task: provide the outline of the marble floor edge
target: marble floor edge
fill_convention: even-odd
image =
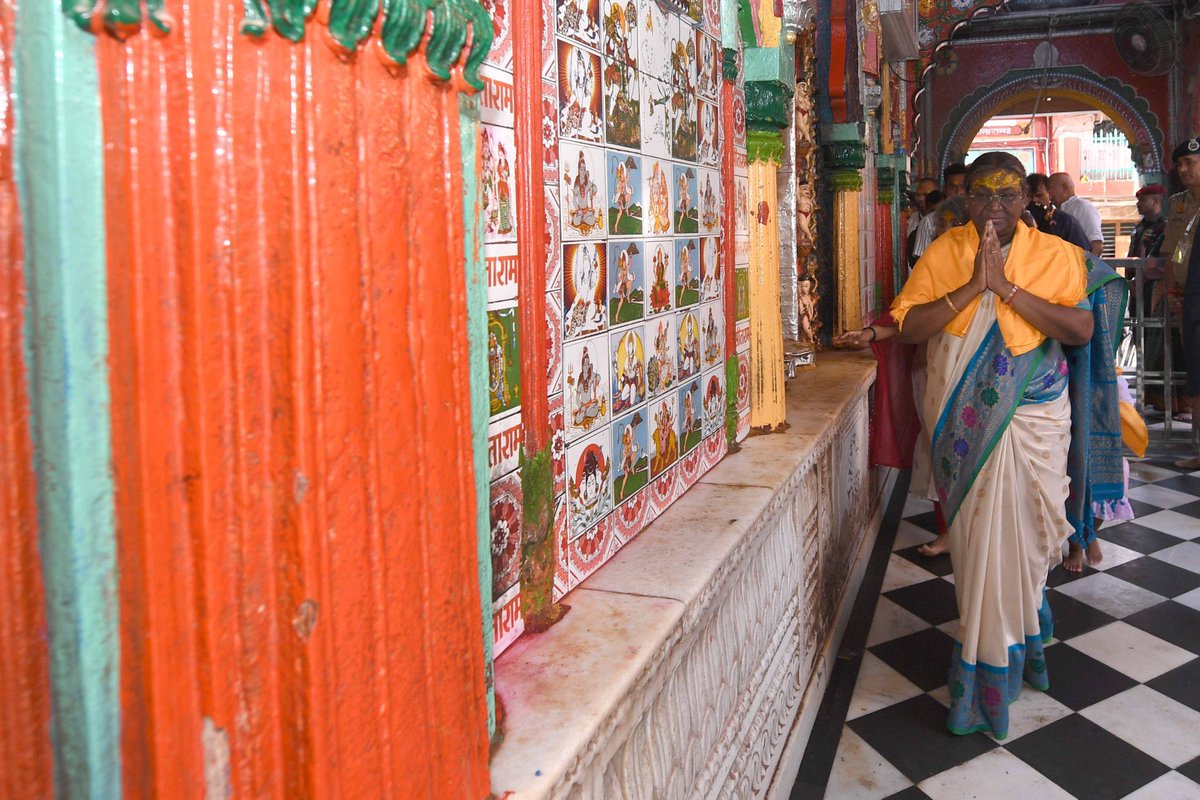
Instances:
[[[841,734],[850,705],[866,646],[866,642],[908,493],[911,473],[904,469],[896,477],[886,510],[841,643],[838,648],[834,668],[817,714],[797,777],[789,796],[790,800],[821,800],[824,796],[836,756]]]

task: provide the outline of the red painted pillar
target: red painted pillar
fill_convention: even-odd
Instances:
[[[123,784],[126,797],[190,798],[212,793],[254,798],[484,797],[488,792],[486,707],[477,563],[457,96],[451,86],[430,80],[418,53],[405,68],[390,72],[369,44],[350,56],[333,52],[315,19],[296,45],[269,31],[260,41],[240,34],[241,3],[178,3],[169,35],[98,40],[105,141],[113,423],[120,571]]]
[[[894,261],[892,227],[892,205],[881,200],[875,204],[876,218],[875,230],[876,242],[876,260],[877,280],[881,288],[882,309],[888,308],[895,296]]]
[[[23,351],[25,295],[23,245],[19,203],[13,169],[13,103],[11,84],[14,29],[13,7],[0,0],[0,259],[0,362],[6,366],[0,372],[0,499],[0,614],[0,745],[0,796],[7,798],[42,798],[54,796],[50,720],[50,680],[41,563],[38,547],[38,527],[25,355]]]

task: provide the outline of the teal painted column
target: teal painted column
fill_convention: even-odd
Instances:
[[[51,662],[55,779],[58,797],[112,800],[121,796],[119,733],[119,650],[109,388],[103,152],[94,38],[73,26],[50,0],[30,0],[17,4],[13,82],[16,98],[15,169],[22,202],[29,308],[26,338],[42,559],[46,596]]]
[[[470,97],[459,95],[460,133],[464,204],[463,228],[465,252],[468,334],[471,363],[471,412],[477,507],[478,566],[483,630],[489,737],[496,732],[493,655],[492,564],[490,549],[490,505],[489,468],[487,452],[487,431],[489,416],[487,353],[487,286],[479,210],[482,202],[478,182],[477,151],[480,117],[478,95]]]

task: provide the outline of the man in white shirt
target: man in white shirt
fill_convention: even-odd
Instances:
[[[967,168],[963,163],[959,162],[946,167],[943,173],[943,193],[946,198],[957,196],[966,196],[966,181]],[[934,209],[930,207],[917,228],[916,239],[913,249],[913,257],[918,259],[934,238],[934,221],[932,213]]]
[[[915,200],[915,212],[910,215],[907,228],[906,236],[910,235],[915,231],[920,222],[931,210],[926,203],[926,198],[930,192],[937,189],[937,182],[931,177],[922,177],[917,181],[913,195]]]
[[[1098,257],[1103,253],[1103,236],[1099,211],[1090,201],[1075,194],[1074,181],[1069,174],[1062,172],[1050,174],[1047,188],[1052,201],[1058,208],[1072,216],[1080,223],[1091,246],[1091,252]]]

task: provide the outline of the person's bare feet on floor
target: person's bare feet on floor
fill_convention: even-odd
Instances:
[[[1090,565],[1095,566],[1103,561],[1103,552],[1098,539],[1093,539],[1087,546],[1085,555],[1087,563]]]
[[[1063,568],[1068,572],[1077,573],[1082,572],[1084,559],[1084,551],[1075,541],[1069,541],[1069,553],[1062,563]]]
[[[938,556],[948,551],[948,534],[942,533],[932,542],[923,544],[918,549],[918,553],[924,557],[931,558]]]

